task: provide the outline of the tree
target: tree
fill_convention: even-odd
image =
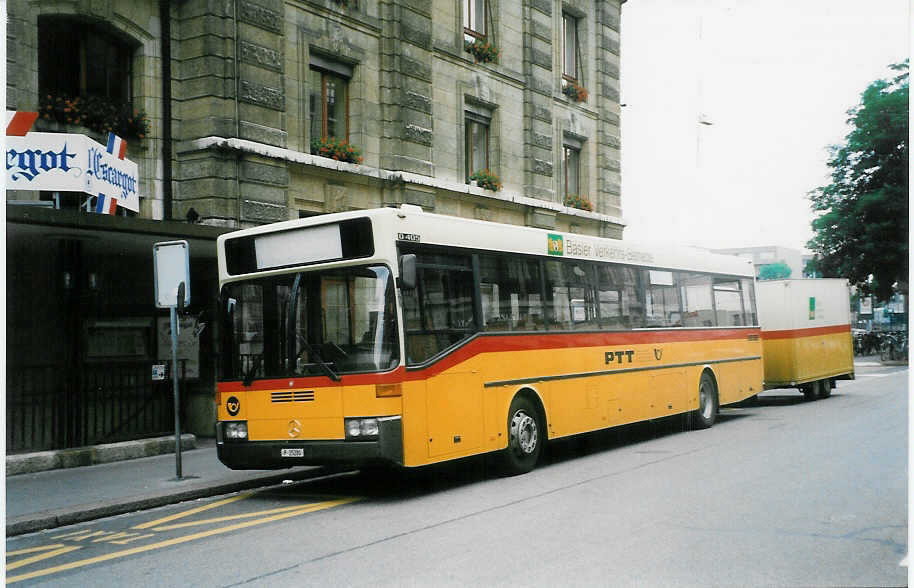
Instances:
[[[892,297],[894,285],[907,292],[908,260],[908,119],[909,65],[907,61],[889,67],[898,74],[893,78],[878,80],[870,84],[863,93],[860,104],[848,111],[851,130],[846,136],[844,145],[830,147],[831,184],[813,190],[809,195],[813,210],[820,214],[811,222],[815,235],[807,245],[815,254],[814,269],[826,277],[846,277],[866,293],[874,293],[878,299],[885,301]]]
[[[760,280],[765,280],[784,279],[789,278],[792,272],[791,268],[783,261],[764,265],[760,267],[758,278]]]

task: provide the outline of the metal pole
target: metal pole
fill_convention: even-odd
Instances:
[[[177,309],[171,306],[170,313],[172,348],[172,373],[175,419],[175,444],[176,466],[176,476],[179,481],[182,477],[181,448],[180,409],[180,401],[178,379],[177,347],[178,343],[178,332]]]

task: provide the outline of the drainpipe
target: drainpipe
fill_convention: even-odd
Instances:
[[[173,192],[172,181],[173,173],[172,142],[172,133],[171,52],[171,33],[170,0],[160,0],[159,5],[162,45],[161,57],[162,61],[162,115],[163,129],[162,133],[163,149],[163,220],[173,220]]]

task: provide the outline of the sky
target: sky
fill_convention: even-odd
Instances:
[[[721,248],[777,245],[801,250],[812,236],[809,191],[829,183],[828,146],[842,143],[849,131],[847,111],[859,103],[862,91],[874,80],[892,76],[887,66],[909,57],[910,0],[628,0],[622,7],[621,36],[622,165],[622,210],[627,240]]]

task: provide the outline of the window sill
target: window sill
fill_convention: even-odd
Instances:
[[[175,150],[179,153],[186,153],[211,149],[218,150],[238,151],[280,160],[291,163],[347,173],[384,182],[393,182],[410,184],[457,193],[463,193],[508,203],[512,203],[538,209],[548,210],[561,214],[624,226],[628,224],[621,218],[597,212],[585,211],[568,207],[558,202],[543,200],[508,191],[504,189],[495,192],[460,182],[441,179],[413,173],[387,170],[363,164],[347,163],[311,154],[273,146],[242,139],[212,136],[180,143]]]

